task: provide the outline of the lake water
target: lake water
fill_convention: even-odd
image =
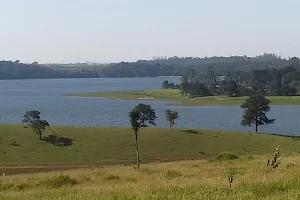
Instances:
[[[55,125],[86,126],[129,126],[128,113],[134,106],[141,102],[149,104],[155,109],[158,117],[157,122],[157,126],[162,127],[167,127],[168,123],[165,119],[164,111],[168,108],[174,109],[178,111],[180,115],[180,119],[176,122],[176,127],[217,129],[253,131],[253,128],[246,128],[241,126],[240,123],[242,116],[242,109],[237,106],[200,106],[194,107],[170,106],[166,106],[165,102],[150,100],[115,100],[103,98],[90,98],[72,97],[62,96],[65,94],[85,92],[106,91],[134,90],[160,88],[162,83],[166,79],[175,83],[180,83],[180,77],[158,77],[156,78],[110,78],[88,79],[58,79],[36,80],[6,80],[0,81],[0,123],[20,123],[23,115],[25,111],[35,109],[41,111],[41,117],[49,121],[50,124]],[[268,117],[277,119],[274,124],[260,127],[260,132],[288,134],[298,134],[300,131],[300,106],[272,106]]]

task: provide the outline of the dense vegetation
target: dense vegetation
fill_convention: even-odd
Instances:
[[[262,69],[283,68],[292,65],[296,59],[284,59],[273,54],[264,54],[264,55],[253,57],[241,56],[201,58],[187,57],[156,58],[152,60],[140,60],[136,62],[124,62],[107,64],[83,63],[66,65],[60,64],[48,64],[41,65],[36,62],[29,64],[24,64],[17,60],[13,62],[11,61],[0,61],[0,79],[22,79],[45,78],[84,78],[107,77],[134,77],[175,76],[181,76],[186,68],[192,68],[203,71],[213,70],[218,75],[225,75],[237,71],[249,71],[255,69]],[[299,63],[296,62],[296,68],[299,69]]]
[[[227,71],[225,76],[221,76],[211,68],[206,71],[200,70],[197,68],[189,68],[183,73],[181,87],[180,87],[182,95],[193,97],[198,96],[212,96],[217,95],[240,96],[249,96],[254,94],[258,94],[272,96],[292,96],[299,95],[300,89],[300,60],[297,58],[293,58],[288,61],[288,65],[286,67],[278,69],[274,68],[259,69],[255,69],[248,71],[242,71],[240,70],[231,72]]]

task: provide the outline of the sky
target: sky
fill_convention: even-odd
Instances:
[[[203,57],[241,55],[255,56],[265,53],[274,53],[283,57],[300,57],[300,28],[299,24],[300,14],[300,0],[150,0],[0,0],[0,60],[19,60],[26,63],[34,62],[45,63],[98,62],[103,63],[149,59],[156,56]]]

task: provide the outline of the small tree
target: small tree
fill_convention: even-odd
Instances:
[[[275,119],[269,119],[266,115],[266,113],[270,111],[270,109],[269,105],[270,101],[263,96],[261,95],[252,95],[247,99],[245,103],[240,106],[244,109],[243,119],[241,123],[244,126],[249,126],[255,125],[255,131],[258,132],[258,126],[264,125],[265,124],[270,124],[274,123]]]
[[[166,118],[169,122],[170,127],[172,130],[173,126],[175,126],[175,120],[179,118],[178,112],[177,111],[173,111],[169,109],[165,111]]]
[[[170,84],[169,84],[168,80],[165,80],[162,85],[162,88],[165,89],[169,89],[170,88]]]
[[[135,107],[132,111],[129,112],[129,117],[132,129],[134,130],[135,136],[136,148],[137,164],[137,168],[141,167],[140,166],[140,159],[139,148],[138,137],[138,133],[141,127],[146,127],[148,126],[144,123],[147,121],[151,124],[155,125],[155,121],[156,117],[154,108],[153,110],[150,105],[140,104],[139,105]]]
[[[30,110],[32,111],[26,111],[23,117],[24,117],[23,121],[22,122],[27,124],[28,126],[32,128],[35,133],[39,135],[40,140],[42,140],[42,133],[45,131],[46,127],[49,127],[49,123],[45,120],[41,120],[40,117],[40,112],[35,110]]]

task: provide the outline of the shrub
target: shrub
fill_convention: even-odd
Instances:
[[[215,158],[215,160],[220,161],[220,162],[223,161],[238,159],[238,156],[235,155],[229,152],[223,152],[225,153],[218,154]]]
[[[267,166],[270,166],[274,169],[278,167],[280,163],[280,158],[281,158],[279,149],[279,145],[275,150],[272,158],[270,162],[270,159],[268,159],[267,164]]]
[[[60,175],[60,176],[50,179],[47,180],[42,183],[45,183],[43,184],[52,188],[57,188],[69,186],[73,186],[79,183],[78,182],[76,179],[74,179],[67,175]]]

